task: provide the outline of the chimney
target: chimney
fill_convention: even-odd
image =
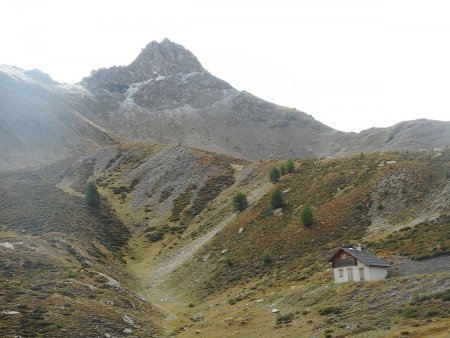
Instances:
[[[357,251],[361,251],[362,249],[362,248],[361,244],[357,244],[356,249]]]

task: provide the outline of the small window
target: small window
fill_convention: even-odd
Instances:
[[[341,278],[343,278],[343,269],[338,269],[339,275],[337,275]]]

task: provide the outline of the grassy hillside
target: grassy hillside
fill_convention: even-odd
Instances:
[[[170,284],[196,303],[214,302],[219,299],[225,304],[220,312],[224,317],[231,307],[241,304],[241,308],[256,317],[248,308],[249,301],[261,298],[266,307],[274,302],[264,299],[270,295],[267,290],[280,294],[276,301],[289,300],[288,310],[314,312],[313,325],[303,328],[304,332],[327,334],[332,337],[336,331],[339,336],[368,331],[386,331],[392,327],[428,325],[427,319],[434,317],[444,318],[448,326],[448,296],[426,296],[434,293],[445,292],[449,270],[448,261],[449,246],[450,182],[447,172],[450,165],[450,152],[412,153],[362,154],[352,157],[333,159],[316,159],[297,161],[295,173],[283,176],[273,187],[283,191],[284,203],[281,211],[272,212],[268,194],[249,207],[198,252],[195,258],[183,266],[171,277]],[[343,243],[352,244],[360,243],[395,265],[391,274],[395,275],[404,257],[418,260],[444,255],[445,262],[439,271],[447,271],[442,275],[437,274],[428,281],[411,276],[395,278],[389,283],[414,285],[418,283],[421,287],[413,292],[401,289],[407,296],[379,303],[373,301],[389,292],[383,281],[356,286],[333,286],[330,268],[327,261],[337,247]],[[350,310],[354,298],[338,296],[342,292],[348,295],[355,288],[368,290],[369,298],[359,297],[358,302],[362,308],[370,309],[372,319],[365,326],[358,318],[358,312]],[[327,296],[320,295],[310,306],[307,294],[292,302],[290,287],[312,290],[325,287],[332,293]],[[348,310],[340,309],[336,315],[359,325],[343,331],[335,317],[317,315],[319,310],[335,304]],[[402,309],[410,305],[413,295],[433,299],[430,303],[420,303],[413,317],[424,319],[421,323],[412,322]],[[308,227],[302,226],[298,215],[306,203],[313,205],[314,223]],[[273,329],[276,325],[263,323],[265,329]],[[301,316],[302,320],[296,324],[309,320]]]
[[[285,270],[284,280],[300,280],[314,278],[314,273],[326,268],[328,259],[339,245],[359,242],[365,244],[376,253],[392,261],[396,254],[419,259],[449,253],[449,206],[448,201],[450,181],[446,176],[446,170],[450,166],[449,153],[427,153],[408,154],[393,153],[385,154],[361,155],[350,158],[311,160],[298,161],[295,173],[286,175],[273,187],[284,191],[284,204],[280,213],[272,214],[268,194],[241,214],[198,254],[198,260],[209,253],[211,258],[207,263],[201,262],[190,266],[191,272],[206,268],[211,270],[209,278],[202,286],[206,294],[244,282],[255,277],[261,277],[279,270]],[[302,226],[299,217],[300,211],[307,202],[313,207],[314,223],[309,227]],[[270,256],[271,262],[264,263],[263,256]],[[244,229],[239,235],[239,228]],[[223,257],[221,263],[216,261]],[[403,240],[396,240],[400,236]]]
[[[0,175],[1,184],[0,193],[2,197],[0,201],[1,222],[8,229],[36,236],[57,232],[63,233],[74,236],[75,238],[103,246],[114,254],[121,255],[120,250],[130,236],[128,229],[119,221],[109,209],[106,200],[104,207],[98,210],[85,206],[82,197],[68,194],[55,186],[62,177],[61,171],[65,168],[63,163],[38,170],[20,170],[13,173],[9,172]]]
[[[85,316],[98,318],[98,322],[86,319],[86,336],[96,336],[104,333],[121,336],[130,334],[143,337],[153,335],[227,337],[351,336],[388,337],[393,336],[444,337],[450,324],[448,311],[450,223],[450,151],[361,154],[349,157],[297,160],[293,173],[286,174],[275,184],[269,183],[270,167],[282,165],[282,161],[249,162],[222,155],[179,146],[142,144],[105,147],[69,165],[65,163],[39,170],[1,173],[1,243],[12,243],[15,249],[0,247],[3,274],[0,307],[20,314],[2,314],[0,321],[7,323],[7,333],[54,335],[59,331],[70,337]],[[383,281],[334,285],[328,260],[336,248],[344,244],[360,243],[394,265],[389,278]],[[88,179],[95,182],[102,197],[102,209],[96,212],[84,206],[81,192]],[[241,213],[235,213],[230,203],[238,190],[248,195],[249,207]],[[301,224],[299,215],[306,204],[311,205],[314,217],[311,226]],[[275,189],[282,191],[283,207],[273,211],[269,195]],[[158,305],[164,314],[149,304]]]
[[[153,336],[157,334],[162,315],[147,302],[139,298],[128,289],[126,282],[130,277],[123,262],[123,247],[130,237],[130,231],[111,213],[105,200],[100,211],[85,207],[83,198],[65,193],[55,186],[61,177],[60,171],[68,164],[61,164],[32,171],[25,170],[1,173],[0,198],[0,336],[5,337],[21,336],[26,337],[44,336],[89,337],[106,335],[122,335],[125,329],[139,336]],[[125,321],[126,316],[135,323]]]

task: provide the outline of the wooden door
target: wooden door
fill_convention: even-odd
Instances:
[[[348,280],[349,282],[353,282],[354,278],[353,280],[353,270],[354,269],[351,268],[347,269],[348,275]]]
[[[359,273],[360,281],[364,281],[365,279],[364,268],[359,268]]]

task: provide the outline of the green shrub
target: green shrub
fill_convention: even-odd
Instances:
[[[322,308],[318,310],[318,312],[320,315],[337,314],[341,313],[343,311],[340,308],[332,306],[329,306]]]
[[[273,260],[270,254],[266,253],[264,253],[262,257],[263,264],[267,266],[268,265],[270,265],[273,261]]]
[[[306,227],[307,227],[313,224],[313,212],[311,206],[308,204],[306,204],[303,208],[301,212],[300,217],[302,224]]]
[[[280,177],[280,172],[278,168],[276,167],[272,167],[269,173],[269,176],[270,182],[274,183],[278,182],[278,181]]]
[[[286,167],[286,171],[287,173],[291,173],[294,172],[294,161],[292,159],[288,159],[285,166]]]
[[[440,300],[450,302],[450,293],[448,289],[446,293],[440,293],[434,297],[436,298],[434,299],[442,299]]]
[[[418,316],[418,310],[416,308],[408,307],[404,309],[403,308],[400,313],[402,317],[407,318],[414,318]]]
[[[70,297],[71,298],[75,298],[75,294],[72,291],[68,290],[60,290],[59,293],[64,296]]]
[[[440,311],[434,310],[429,310],[425,313],[425,317],[431,318],[429,317],[434,317],[438,316],[442,314]]]
[[[237,192],[233,198],[233,209],[238,212],[240,212],[246,209],[248,206],[247,198],[245,194],[241,192]]]
[[[282,207],[283,203],[283,195],[280,189],[275,189],[271,192],[270,197],[270,202],[272,209],[274,209]]]
[[[280,175],[283,176],[287,173],[285,166],[285,164],[281,164],[279,171],[280,171]]]
[[[148,238],[151,240],[149,241],[155,242],[164,239],[164,232],[162,230],[158,230],[158,231],[153,232],[148,235]]]

